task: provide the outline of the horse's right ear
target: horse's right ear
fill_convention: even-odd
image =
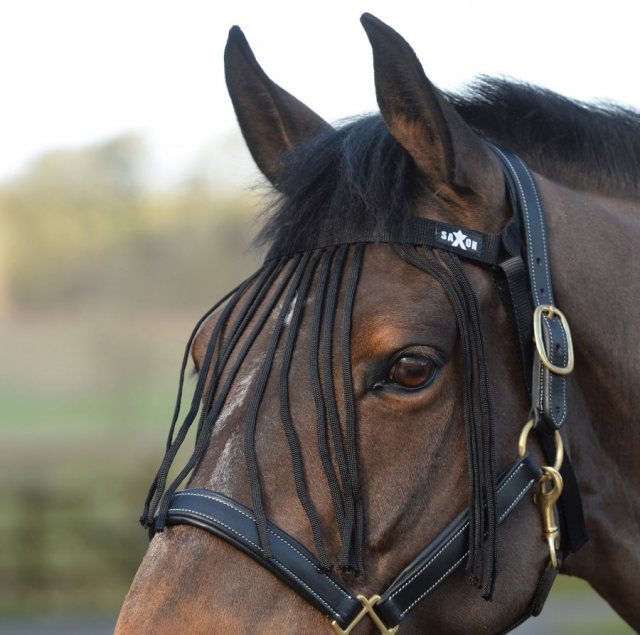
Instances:
[[[266,177],[277,187],[277,177],[279,166],[279,158],[282,153],[301,142],[312,138],[324,130],[330,128],[329,124],[300,101],[273,82],[259,65],[244,35],[239,27],[235,26],[230,30],[225,52],[225,73],[227,86],[239,124],[248,147],[257,165]]]

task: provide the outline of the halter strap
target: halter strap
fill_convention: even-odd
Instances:
[[[502,233],[503,243],[507,256],[499,265],[505,284],[499,287],[503,301],[513,324],[519,346],[524,375],[524,382],[531,398],[533,415],[545,425],[538,426],[538,437],[547,460],[552,461],[555,451],[553,433],[564,425],[567,419],[566,376],[553,371],[553,367],[566,368],[573,354],[569,329],[562,313],[557,310],[553,293],[547,236],[540,196],[533,174],[519,157],[490,143],[486,143],[503,165],[508,196],[513,210],[513,218]],[[564,491],[558,502],[561,527],[561,549],[567,555],[580,549],[588,540],[581,497],[569,456],[565,456],[565,460],[560,471],[564,482]],[[536,346],[531,347],[534,319],[539,327]],[[551,308],[551,315],[543,313],[544,306]]]
[[[241,504],[221,494],[205,489],[187,489],[175,494],[171,500],[166,519],[166,525],[184,524],[198,527],[220,537],[234,545],[273,573],[335,622],[340,631],[334,626],[335,632],[344,632],[354,621],[363,608],[362,600],[346,588],[329,572],[323,570],[317,558],[298,541],[273,523],[268,522],[272,557],[265,557],[260,545],[253,512]],[[416,558],[396,579],[368,611],[373,610],[390,631],[396,626],[426,597],[461,565],[468,555],[468,511],[464,510]],[[540,470],[533,458],[528,454],[519,459],[497,478],[498,522],[502,523],[525,497],[540,475]]]
[[[556,307],[552,287],[548,243],[540,196],[532,173],[519,157],[492,144],[487,144],[502,164],[512,208],[522,230],[517,233],[525,239],[524,250],[511,254],[512,258],[525,257],[528,276],[528,299],[525,295],[523,285],[511,287],[516,296],[514,301],[520,313],[526,313],[526,306],[532,307],[534,319],[519,318],[519,324],[525,325],[524,330],[531,334],[531,323],[540,328],[536,334],[538,340],[541,336],[544,341],[537,341],[533,353],[534,366],[531,384],[533,405],[541,414],[545,423],[553,430],[560,429],[566,420],[567,414],[565,369],[570,369],[573,364],[573,353],[570,333],[563,315]],[[512,231],[510,227],[505,232],[505,248],[515,250]],[[512,260],[506,267],[516,267]]]

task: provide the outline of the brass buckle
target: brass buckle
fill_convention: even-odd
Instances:
[[[567,320],[564,314],[557,308],[551,305],[540,305],[535,309],[533,319],[534,339],[537,351],[543,365],[552,372],[559,375],[568,375],[573,371],[574,365],[574,353],[570,328]],[[566,366],[560,367],[553,364],[550,360],[544,347],[544,341],[542,335],[542,319],[543,315],[550,318],[555,316],[560,318],[562,326],[565,332],[567,341],[568,357]]]
[[[388,628],[382,621],[375,611],[374,607],[380,599],[380,595],[373,595],[369,598],[363,595],[358,595],[357,598],[363,606],[361,610],[347,627],[344,631],[334,619],[331,623],[333,630],[339,635],[348,635],[365,616],[368,614],[377,627],[381,635],[393,635],[399,630],[399,624],[392,628]]]

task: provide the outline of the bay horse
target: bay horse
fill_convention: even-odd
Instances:
[[[142,520],[154,536],[125,601],[116,628],[117,635],[148,633],[396,633],[491,633],[505,631],[539,610],[556,571],[586,579],[636,631],[640,628],[640,518],[640,350],[638,342],[640,282],[640,114],[621,107],[585,105],[538,88],[504,80],[482,79],[461,96],[444,94],[431,84],[409,44],[388,26],[366,13],[361,20],[372,46],[379,115],[367,116],[335,128],[266,76],[237,26],[231,30],[225,53],[226,80],[241,129],[255,161],[275,190],[259,240],[269,251],[264,266],[219,303],[198,324],[187,346],[181,378],[191,354],[198,372],[194,397],[180,427],[177,406],[163,461],[149,493]],[[399,625],[385,618],[438,557],[456,547],[461,555],[402,611]],[[548,239],[536,253],[536,228],[523,227],[510,234],[517,247],[504,255],[517,204],[543,209]],[[171,462],[199,412],[194,453],[172,483],[167,479]],[[535,348],[518,319],[552,291],[563,314],[550,303],[541,309]],[[536,469],[510,503],[502,498],[525,469]],[[349,619],[327,600],[333,593],[348,606]],[[569,373],[569,322],[575,351],[575,371]],[[505,263],[506,256],[526,273],[519,279]],[[540,222],[526,209],[523,224]],[[554,502],[568,502],[556,517]],[[175,490],[190,475],[187,491]]]

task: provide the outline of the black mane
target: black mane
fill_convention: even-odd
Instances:
[[[267,211],[267,219],[257,239],[257,244],[274,248],[300,243],[330,233],[349,236],[364,226],[378,233],[402,224],[410,215],[413,204],[420,193],[412,159],[393,138],[379,115],[369,115],[328,131],[285,155],[277,186],[281,193]],[[614,104],[588,104],[566,98],[546,89],[503,79],[480,78],[462,94],[448,94],[448,98],[468,124],[482,136],[522,156],[532,169],[571,188],[625,198],[637,198],[640,194],[640,113]]]
[[[470,85],[463,95],[448,95],[449,99],[467,123],[482,136],[522,156],[532,169],[549,178],[575,189],[625,198],[637,198],[640,194],[640,112],[612,103],[590,104],[566,98],[549,90],[509,80],[482,77]]]

